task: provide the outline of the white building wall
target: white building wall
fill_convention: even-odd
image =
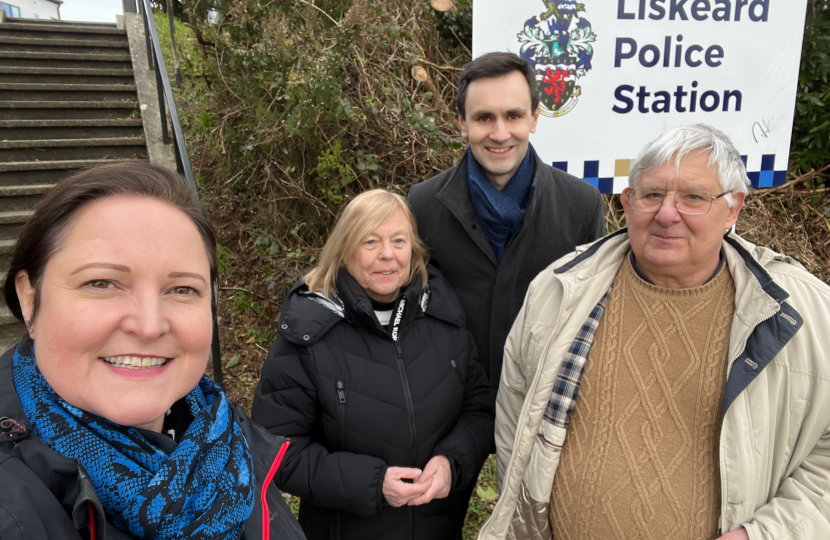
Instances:
[[[20,8],[20,17],[25,18],[56,19],[60,19],[58,10],[59,5],[47,0],[0,0],[3,3]]]

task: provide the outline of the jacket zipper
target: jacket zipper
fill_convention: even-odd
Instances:
[[[287,438],[282,444],[267,474],[261,490],[262,514],[262,540],[270,540],[270,513],[267,498],[267,492],[286,452],[290,442]]]
[[[464,383],[462,375],[458,366],[455,360],[453,359],[452,358],[450,362],[457,376],[458,380],[462,387],[464,387]]]
[[[724,522],[728,508],[727,492],[726,469],[724,463],[724,449],[723,424],[726,422],[722,422],[721,427],[721,432],[719,435],[719,452],[721,488],[721,518],[719,521],[719,534],[722,534]],[[742,345],[735,356],[729,359],[727,366],[726,376],[728,381],[733,364],[744,352],[749,338],[759,325],[775,316],[780,310],[780,303],[778,309],[767,315],[756,323],[745,335],[742,341]]]
[[[90,500],[88,503],[89,522],[89,526],[90,540],[96,540],[96,527],[95,512],[93,504]]]
[[[416,460],[416,446],[415,448],[416,434],[414,412],[409,382],[405,370],[402,351],[399,341],[394,341],[395,346],[398,366],[402,381],[407,408],[409,423],[411,443],[411,449],[410,466],[414,467]]]
[[[742,341],[742,345],[735,356],[729,359],[727,366],[726,376],[728,380],[732,367],[735,361],[745,351],[748,339],[759,325],[770,319],[776,315],[780,310],[780,303],[778,309],[767,315],[762,319],[755,324],[745,335]]]
[[[346,430],[345,423],[345,407],[346,401],[345,390],[343,381],[337,381],[336,386],[338,398],[338,405],[337,409],[339,422],[338,445],[340,450],[344,450],[345,442],[345,434]]]

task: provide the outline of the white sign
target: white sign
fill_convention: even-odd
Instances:
[[[524,56],[535,66],[543,111],[531,142],[543,160],[597,186],[603,193],[619,193],[626,187],[631,163],[645,144],[669,128],[696,123],[710,124],[725,132],[743,155],[754,187],[768,187],[785,182],[807,0],[510,0],[475,0],[473,15],[473,57],[494,51],[510,51]]]

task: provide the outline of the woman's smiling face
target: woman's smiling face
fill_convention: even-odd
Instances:
[[[391,302],[396,300],[402,287],[409,282],[412,252],[411,235],[411,226],[402,210],[397,209],[379,226],[362,241],[351,258],[346,264],[347,271],[359,284],[370,298],[380,302]]]
[[[95,202],[77,212],[68,225],[57,251],[47,260],[41,284],[39,309],[35,321],[30,320],[35,293],[24,271],[17,274],[16,285],[23,313],[31,328],[38,368],[57,394],[72,405],[121,425],[160,430],[165,412],[176,401],[189,393],[197,384],[205,370],[211,343],[210,269],[204,243],[195,226],[185,214],[169,204],[150,198],[131,196],[113,196]]]

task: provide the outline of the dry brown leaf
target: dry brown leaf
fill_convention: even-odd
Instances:
[[[412,67],[411,72],[413,78],[420,82],[424,82],[430,80],[428,72],[422,66],[416,65]]]
[[[430,3],[433,9],[444,12],[449,11],[456,11],[456,8],[452,0],[431,0]]]

